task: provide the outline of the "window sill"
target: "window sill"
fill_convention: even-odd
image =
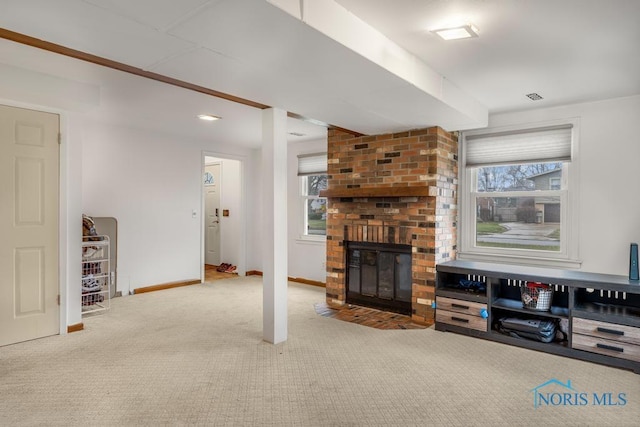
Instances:
[[[296,243],[299,244],[322,245],[326,245],[326,236],[299,236],[296,240]]]
[[[458,252],[457,259],[472,261],[478,261],[498,263],[554,268],[575,269],[581,268],[582,262],[581,260],[560,259],[552,258],[542,258],[544,257],[535,258],[524,256],[510,255],[485,254],[465,252]]]

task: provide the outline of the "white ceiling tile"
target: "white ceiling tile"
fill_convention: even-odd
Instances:
[[[169,33],[198,44],[221,54],[253,63],[261,64],[278,63],[287,57],[289,53],[297,44],[301,43],[300,36],[305,27],[303,23],[274,6],[262,0],[234,0],[213,4],[170,30]]]
[[[230,57],[222,55],[207,49],[200,48],[174,57],[169,60],[159,64],[152,69],[153,72],[187,81],[228,94],[258,102],[264,103],[270,90],[265,73],[251,65]]]
[[[176,53],[192,48],[192,44],[153,29],[80,0],[58,0],[54,1],[42,0],[3,0],[0,5],[0,26],[11,30],[75,49],[138,67],[144,68]]]
[[[160,30],[164,30],[188,16],[196,11],[204,5],[214,3],[221,0],[214,1],[210,0],[133,0],[83,0],[86,2],[105,9],[120,15],[148,25]]]

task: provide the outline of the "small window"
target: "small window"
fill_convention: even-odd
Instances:
[[[326,236],[326,207],[327,199],[319,196],[319,191],[327,189],[327,174],[322,175],[311,175],[301,177],[302,196],[304,213],[303,217],[305,222],[303,235],[311,236]]]
[[[300,191],[302,214],[302,224],[301,237],[317,240],[324,239],[326,235],[327,205],[327,199],[320,196],[320,192],[327,189],[328,178],[326,173],[327,165],[327,154],[315,154],[311,155],[299,156],[298,161],[298,172],[300,183]]]

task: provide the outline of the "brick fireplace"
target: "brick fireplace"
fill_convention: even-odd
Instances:
[[[436,127],[393,134],[357,137],[333,128],[328,134],[328,189],[322,194],[328,197],[327,220],[327,262],[326,297],[328,306],[339,307],[346,303],[348,286],[347,247],[351,242],[407,245],[411,246],[411,313],[413,321],[422,324],[431,324],[435,315],[431,305],[435,298],[435,264],[454,259],[456,251],[457,185],[457,135]]]

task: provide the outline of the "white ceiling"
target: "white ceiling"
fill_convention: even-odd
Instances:
[[[519,110],[612,98],[640,94],[640,0],[346,0],[335,0],[375,27],[392,40],[417,56],[464,91],[488,107],[490,112]],[[427,31],[444,27],[450,22],[469,21],[479,28],[480,37],[446,43]],[[532,92],[540,94],[544,99],[535,103],[524,96]]]
[[[640,0],[302,0],[0,0],[0,27],[57,44],[288,111],[362,133],[384,133],[437,125],[453,130],[482,126],[488,113],[533,108],[640,94]],[[99,103],[88,107],[74,106],[95,118],[253,148],[260,147],[261,123],[258,109],[94,65],[0,39],[0,66],[5,84],[15,67],[99,87]],[[480,30],[480,38],[445,42],[428,32],[454,19],[472,21]],[[306,122],[289,118],[289,132],[304,133],[303,137],[290,136],[290,141],[323,138],[325,129]],[[223,120],[206,124],[194,118],[202,112],[222,116]],[[0,86],[0,98],[11,98],[10,85]],[[545,99],[533,102],[524,95],[535,91]]]

